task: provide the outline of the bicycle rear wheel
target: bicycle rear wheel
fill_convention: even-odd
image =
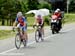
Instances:
[[[15,45],[17,49],[19,49],[21,45],[21,41],[20,34],[16,34],[15,41]]]
[[[23,40],[23,44],[25,48],[27,45],[27,40]]]

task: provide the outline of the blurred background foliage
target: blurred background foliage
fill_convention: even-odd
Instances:
[[[26,12],[30,10],[35,10],[33,9],[37,10],[36,9],[46,8],[50,10],[51,12],[52,10],[52,8],[51,3],[44,1],[46,2],[40,2],[37,0],[0,0],[0,25],[12,25],[14,20],[15,20],[16,14],[18,11],[22,11],[25,17],[26,16],[29,20],[28,20],[29,22],[31,17],[32,19],[34,15],[35,14],[25,15]],[[69,8],[70,6],[69,11],[69,12],[73,12],[71,13],[75,12],[75,8],[74,4],[75,6],[75,1],[73,0],[71,0],[70,3]],[[50,19],[47,20],[46,18],[45,21],[47,21]],[[66,10],[65,11],[66,13]]]

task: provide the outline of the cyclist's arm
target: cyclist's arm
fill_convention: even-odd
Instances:
[[[24,22],[24,26],[28,25],[26,24],[28,23]]]
[[[15,27],[17,23],[17,22],[16,20],[13,24],[13,27]]]
[[[24,21],[24,26],[27,26],[27,21],[25,17],[23,21]]]
[[[13,22],[13,27],[15,27],[18,22],[18,18],[17,17],[14,23]]]
[[[42,17],[42,25],[44,23],[44,19]]]
[[[36,25],[37,23],[37,21],[35,17],[34,24],[32,25]]]

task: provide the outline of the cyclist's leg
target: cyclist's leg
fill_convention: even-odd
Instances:
[[[21,28],[20,24],[17,25],[17,30],[19,34],[22,34],[20,29],[22,29],[22,26]],[[23,40],[22,36],[24,35],[20,35],[21,39],[22,42]]]
[[[59,19],[59,25],[61,29],[62,27],[62,19]]]
[[[27,27],[23,27],[22,30],[22,31],[24,35],[24,39],[27,40],[28,40],[27,29]]]
[[[43,22],[42,27],[41,25],[43,36],[44,34],[44,24]]]
[[[41,31],[43,35],[42,36],[41,40],[43,41],[44,40],[43,36],[44,38],[44,22],[41,27]]]
[[[28,39],[27,31],[23,32],[25,33],[25,40],[29,40]]]

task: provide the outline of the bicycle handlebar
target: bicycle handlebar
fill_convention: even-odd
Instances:
[[[41,27],[43,25],[37,25],[33,25],[33,28],[37,27],[38,28],[40,26]]]
[[[17,30],[17,27],[13,27],[12,30],[14,33],[16,28]]]

